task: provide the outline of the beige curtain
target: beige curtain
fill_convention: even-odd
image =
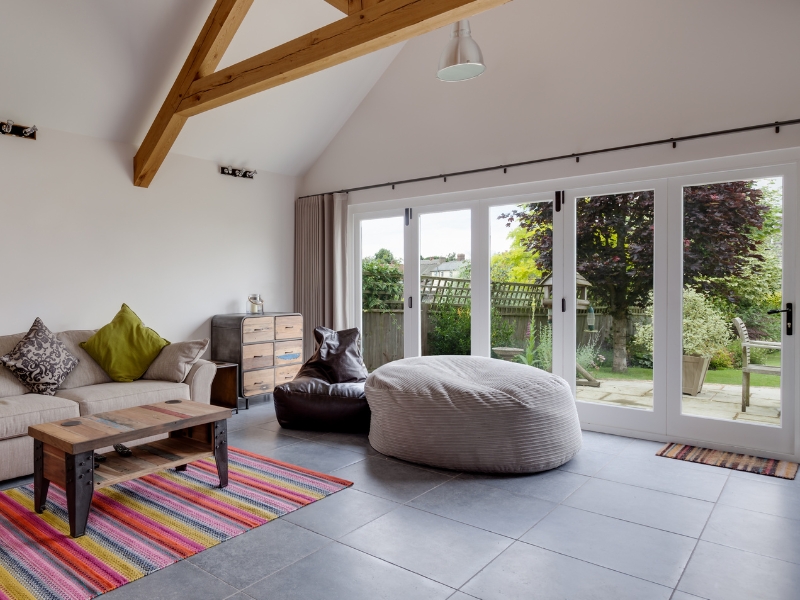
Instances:
[[[295,230],[295,275],[294,298],[295,311],[304,315],[304,357],[310,357],[314,350],[313,329],[321,325],[338,331],[350,327],[349,288],[347,280],[347,193],[336,193],[301,198],[296,201]]]

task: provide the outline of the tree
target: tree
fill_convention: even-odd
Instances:
[[[630,308],[646,306],[653,284],[654,196],[651,191],[577,198],[577,271],[591,283],[590,293],[594,302],[606,307],[613,318],[613,372],[624,372],[627,368],[627,315]],[[764,260],[758,251],[762,243],[759,234],[763,228],[769,207],[762,202],[762,194],[753,181],[740,181],[684,188],[684,283],[696,289],[709,292],[726,293],[725,286],[718,278],[741,277],[749,259]],[[528,231],[527,251],[538,254],[537,264],[543,271],[552,272],[553,226],[553,203],[531,203],[499,216],[508,221],[508,226],[515,222]]]
[[[362,310],[387,310],[391,308],[390,303],[403,302],[403,271],[398,267],[399,262],[388,249],[381,249],[372,257],[367,257],[362,260]]]

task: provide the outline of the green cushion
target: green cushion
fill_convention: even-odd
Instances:
[[[159,354],[162,348],[170,343],[151,329],[145,326],[141,319],[124,303],[120,310],[111,322],[97,331],[92,337],[79,344],[106,372],[116,382],[130,382],[140,378]]]

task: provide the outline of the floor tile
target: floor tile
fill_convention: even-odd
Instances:
[[[800,566],[775,559],[707,542],[700,540],[678,586],[679,590],[711,600],[786,600],[797,598],[800,587]]]
[[[238,448],[259,454],[264,454],[283,446],[298,443],[301,439],[275,431],[254,426],[250,426],[246,428],[232,431],[228,433],[228,444],[234,448]]]
[[[455,478],[408,503],[413,507],[509,537],[518,538],[556,507],[555,503],[535,498],[515,494],[473,481]]]
[[[723,504],[754,511],[792,519],[800,520],[800,487],[781,486],[770,483],[736,477],[731,477],[725,487],[719,499],[719,504]]]
[[[731,506],[719,504],[715,508],[701,538],[706,541],[720,544],[778,559],[800,564],[800,528],[797,521],[776,516],[742,509]]]
[[[717,500],[728,478],[727,472],[719,474],[690,468],[681,461],[665,459],[659,461],[637,458],[626,458],[619,455],[597,473],[594,477],[612,481],[713,502]]]
[[[672,589],[578,560],[540,548],[516,542],[462,588],[463,592],[484,600],[589,600],[669,600]]]
[[[241,409],[238,414],[234,413],[228,421],[228,432],[255,425],[276,421],[276,417],[274,411],[274,407],[271,402],[263,402],[259,404],[253,404],[249,410]]]
[[[237,590],[186,561],[182,561],[119,588],[103,595],[104,600],[184,600],[189,597],[195,600],[221,600],[235,594]]]
[[[672,596],[671,600],[705,600],[700,597],[696,596],[680,591],[675,591]]]
[[[565,505],[655,528],[697,538],[700,536],[711,512],[714,507],[713,503],[686,497],[599,479],[592,479],[564,501]]]
[[[397,508],[402,505],[385,499],[350,488],[336,493],[318,502],[313,503],[283,517],[286,520],[331,538],[337,539],[375,519]]]
[[[297,429],[291,429],[282,427],[278,421],[276,420],[258,424],[259,427],[276,431],[279,431],[285,434],[302,439],[313,440],[323,435],[327,432]]]
[[[613,455],[605,453],[582,449],[575,457],[560,467],[559,470],[575,473],[588,476],[592,476],[613,459]]]
[[[444,600],[452,594],[452,589],[349,547],[333,543],[248,588],[246,592],[258,600],[396,600]]]
[[[342,538],[341,542],[372,555],[454,588],[460,587],[511,544],[512,540],[435,515],[404,506],[387,514]]]
[[[451,478],[426,470],[376,457],[370,457],[355,464],[336,471],[335,475],[354,482],[354,488],[391,500],[403,503],[411,500],[416,497],[449,480]]]
[[[589,450],[614,454],[618,454],[633,441],[633,438],[618,436],[590,431],[582,431],[582,448]]]
[[[688,561],[697,540],[691,538],[564,506],[560,506],[522,537],[522,541],[630,575],[673,588],[678,582],[684,567]]]
[[[5,490],[14,488],[26,485],[33,483],[33,476],[31,475],[29,476],[21,477],[7,480],[3,481],[0,481],[0,490]]]
[[[560,470],[553,470],[544,472],[527,475],[499,475],[477,474],[466,474],[459,476],[459,478],[477,481],[483,484],[522,495],[534,497],[553,502],[560,503],[588,480],[588,477]]]
[[[776,477],[767,476],[749,472],[731,469],[730,476],[753,481],[760,483],[767,483],[784,487],[800,489],[800,474],[793,480]]]
[[[473,596],[468,595],[460,591],[458,591],[448,598],[448,600],[475,600],[475,597]]]
[[[365,459],[363,455],[329,446],[318,444],[308,440],[302,440],[297,443],[278,448],[267,453],[267,457],[324,473],[329,473]]]
[[[290,523],[282,519],[278,519],[204,551],[188,559],[192,563],[238,589],[243,588],[261,579],[330,543],[327,538]]]
[[[377,455],[377,451],[373,449],[369,443],[367,434],[340,433],[336,432],[331,432],[322,434],[318,437],[314,438],[315,442],[347,450],[368,456]]]

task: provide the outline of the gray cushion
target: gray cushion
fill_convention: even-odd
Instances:
[[[30,393],[24,395],[7,397],[0,399],[0,440],[27,435],[29,426],[64,419],[79,417],[79,407],[75,402],[61,398]],[[6,461],[5,454],[1,460]]]
[[[208,339],[173,343],[164,347],[142,377],[145,380],[151,380],[168,381],[178,383],[183,382],[194,364],[199,360],[210,344]]]
[[[30,392],[10,370],[0,364],[0,398],[11,396],[18,396]],[[0,336],[0,356],[8,354],[19,342],[26,335],[21,333],[12,335]]]
[[[74,401],[78,404],[82,416],[148,404],[151,404],[173,399],[181,399],[190,400],[189,386],[182,383],[138,380],[133,382],[115,382],[65,390],[60,390],[55,394],[59,397]]]
[[[436,356],[405,359],[383,365],[370,375],[364,387],[372,415],[369,442],[379,452],[405,460],[455,470],[510,473],[536,472],[557,467],[569,461],[581,448],[581,432],[576,407],[569,385],[562,378],[529,366],[481,357],[459,356]]]
[[[112,382],[111,378],[100,366],[79,344],[86,341],[95,334],[97,330],[71,330],[58,333],[57,337],[79,361],[78,365],[61,384],[60,389],[69,389]]]
[[[72,370],[78,365],[78,359],[68,351],[66,347],[44,324],[38,316],[29,330],[10,353],[0,356],[0,362],[10,370],[28,390],[34,393],[46,395],[53,395],[58,387]]]

